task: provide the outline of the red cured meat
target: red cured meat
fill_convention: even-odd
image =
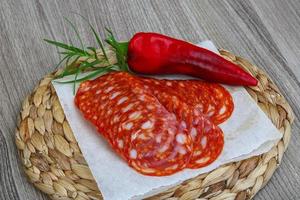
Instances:
[[[188,166],[190,168],[196,168],[203,167],[215,161],[222,151],[224,144],[223,134],[222,130],[210,121],[205,115],[200,112],[195,112],[195,107],[191,104],[189,102],[185,96],[176,89],[173,89],[171,86],[175,88],[178,84],[187,81],[178,81],[174,82],[165,80],[159,80],[147,78],[143,80],[144,84],[144,88],[150,90],[153,94],[170,112],[174,112],[177,118],[184,123],[188,131],[192,137],[194,143],[193,148],[193,155],[190,160]],[[199,80],[200,86],[204,89],[210,90],[204,87]],[[191,88],[187,88],[185,93],[189,93]],[[194,82],[194,88],[197,82]]]
[[[85,118],[93,123],[101,134],[105,137],[116,152],[132,167],[141,173],[148,175],[162,176],[172,174],[186,167],[191,157],[193,149],[193,142],[191,137],[184,125],[178,121],[174,113],[168,111],[149,91],[145,90],[142,83],[135,77],[123,72],[111,73],[100,77],[92,81],[87,81],[81,84],[75,98],[75,104],[82,112]]]
[[[160,80],[149,78],[137,77],[124,72],[114,72],[100,77],[92,81],[87,81],[81,84],[75,98],[75,103],[82,112],[85,118],[93,123],[117,153],[132,167],[139,172],[147,175],[162,176],[172,174],[185,168],[196,168],[203,167],[215,161],[222,151],[224,144],[223,132],[217,125],[229,118],[233,110],[233,101],[228,91],[220,85],[194,80]]]
[[[181,94],[187,104],[194,108],[194,112],[200,112],[210,118],[213,123],[218,124],[222,123],[230,117],[233,111],[234,106],[232,98],[229,92],[225,88],[218,84],[210,83],[205,82],[197,80],[185,80],[176,82],[179,84],[175,84],[173,88],[175,90],[180,94]]]
[[[190,108],[194,109],[194,112],[198,113],[198,112],[202,113],[210,119],[213,123],[217,125],[223,122],[229,118],[233,112],[234,106],[232,98],[229,92],[225,88],[218,84],[210,83],[198,80],[160,80],[148,78],[143,78],[144,82],[147,86],[157,88],[156,90],[160,91],[160,88],[164,87],[164,91],[168,90],[173,92],[172,95],[175,95],[183,101],[188,104]]]

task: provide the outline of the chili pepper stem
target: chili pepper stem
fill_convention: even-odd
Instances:
[[[129,71],[127,61],[127,54],[129,42],[118,42],[115,38],[112,32],[108,29],[106,29],[109,34],[109,35],[105,40],[115,51],[118,63],[117,63],[122,71]]]

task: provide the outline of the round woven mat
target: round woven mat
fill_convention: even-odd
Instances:
[[[99,190],[66,119],[54,89],[50,83],[55,74],[49,74],[43,78],[31,94],[24,100],[16,133],[16,143],[25,171],[30,181],[39,189],[43,192],[48,194],[52,199],[103,199]],[[252,97],[272,121],[275,126],[279,129],[283,136],[277,145],[268,152],[262,155],[238,162],[231,163],[220,167],[209,173],[203,174],[195,178],[188,180],[181,184],[155,196],[149,199],[203,199],[220,200],[239,199],[239,200],[252,198],[269,180],[281,161],[283,154],[287,147],[290,139],[291,131],[291,124],[294,118],[290,107],[276,86],[265,73],[249,62],[226,51],[221,50],[221,55],[239,65],[256,77],[259,81],[259,85],[255,87],[250,87],[246,89]]]

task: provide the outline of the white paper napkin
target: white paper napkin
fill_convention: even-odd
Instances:
[[[160,177],[152,177],[143,175],[138,173],[127,165],[127,163],[120,158],[107,143],[103,137],[99,135],[94,127],[87,121],[82,116],[74,104],[74,97],[72,91],[72,84],[60,84],[53,82],[56,91],[65,113],[66,117],[69,122],[77,141],[104,198],[112,200],[139,199],[158,193],[195,176],[212,170],[223,164],[244,159],[264,153],[272,148],[282,136],[281,134],[257,105],[243,87],[226,87],[230,92],[233,98],[235,106],[233,114],[227,121],[220,125],[224,133],[225,139],[225,144],[223,152],[219,158],[209,166],[196,170],[187,169],[170,176]],[[205,41],[198,44],[201,46],[217,53],[218,51],[214,44],[210,41]],[[186,79],[191,77],[183,76],[165,76],[162,78],[177,79]],[[65,77],[64,80],[73,79],[73,77]]]

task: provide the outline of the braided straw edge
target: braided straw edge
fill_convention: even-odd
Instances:
[[[55,74],[53,73],[44,77],[34,90],[34,92],[25,98],[22,105],[22,109],[18,120],[15,138],[16,142],[25,172],[30,182],[43,192],[49,195],[51,199],[57,199],[61,200],[70,199],[102,199],[101,194],[86,162],[82,154],[71,129],[66,119],[54,89],[51,82]],[[294,115],[289,105],[280,92],[278,88],[266,74],[248,61],[229,52],[224,50],[220,50],[221,55],[225,58],[239,65],[253,75],[259,80],[259,86],[246,88],[248,92],[283,135],[283,138],[268,152],[262,155],[253,157],[245,160],[224,165],[210,172],[191,179],[164,192],[147,199],[166,199],[173,200],[178,199],[182,200],[189,199],[200,199],[223,200],[236,199],[241,200],[253,198],[256,193],[268,182],[275,170],[279,165],[290,140],[291,132],[291,125],[294,119]]]

